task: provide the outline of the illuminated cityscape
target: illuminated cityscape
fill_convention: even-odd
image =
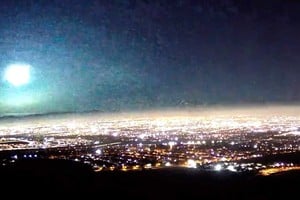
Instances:
[[[1,140],[0,147],[2,159],[2,165],[11,165],[21,159],[62,159],[71,160],[89,165],[97,172],[106,171],[124,171],[169,168],[191,168],[210,171],[253,172],[264,175],[270,173],[260,170],[276,169],[271,172],[290,169],[299,169],[299,163],[291,162],[262,162],[258,159],[274,155],[291,154],[300,152],[300,117],[294,114],[295,107],[271,107],[266,110],[261,108],[247,109],[229,108],[216,111],[206,110],[195,110],[155,112],[125,113],[105,115],[99,113],[75,114],[52,116],[30,117],[11,122],[7,120],[0,126]]]
[[[119,199],[223,199],[293,199],[299,194],[300,176],[300,39],[300,1],[294,0],[198,0],[1,0],[0,13],[0,186],[3,196],[42,197],[49,199],[80,197]]]

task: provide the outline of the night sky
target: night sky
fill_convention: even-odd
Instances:
[[[112,111],[194,106],[222,104],[276,103],[287,104],[300,102],[300,0],[205,0],[201,1],[183,0],[53,0],[2,0],[0,4],[0,115],[15,113],[37,113],[98,110],[108,112]],[[12,85],[3,78],[7,66],[14,63],[23,63],[31,65],[31,77],[29,83],[18,87]]]

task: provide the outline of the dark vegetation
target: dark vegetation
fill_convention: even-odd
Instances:
[[[275,199],[296,196],[298,192],[300,183],[300,175],[299,171],[294,171],[270,176],[266,177],[258,176],[253,173],[245,174],[240,173],[236,174],[225,172],[205,172],[196,170],[182,169],[173,169],[151,170],[128,172],[112,172],[94,173],[90,167],[77,162],[62,160],[24,160],[17,162],[14,166],[6,167],[2,167],[0,171],[1,183],[1,190],[10,194],[15,195],[22,194],[23,197],[35,196],[37,194],[43,194],[43,196],[55,197],[59,194],[74,196],[79,195],[91,196],[96,195],[97,199],[111,198],[116,199],[121,197],[126,199],[130,198],[147,199],[187,199],[191,198],[196,199]]]

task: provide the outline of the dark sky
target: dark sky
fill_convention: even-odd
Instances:
[[[300,0],[205,0],[201,1],[183,0],[89,0],[2,0],[0,6],[0,69],[2,78],[7,65],[11,63],[26,63],[32,66],[30,83],[19,87],[15,87],[1,79],[0,86],[0,114],[25,112],[29,113],[46,112],[98,110],[109,111],[165,107],[216,104],[281,103],[288,104],[300,101]]]

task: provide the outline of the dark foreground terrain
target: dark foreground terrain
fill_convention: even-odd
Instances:
[[[41,194],[50,197],[56,197],[61,194],[72,197],[78,195],[92,196],[96,195],[97,199],[135,198],[140,199],[232,199],[287,199],[287,197],[299,197],[300,176],[300,172],[296,171],[264,177],[253,174],[234,174],[222,172],[218,172],[210,173],[196,170],[180,169],[156,170],[149,170],[130,172],[107,172],[95,173],[87,166],[74,162],[62,160],[26,160],[17,163],[13,166],[7,167],[2,167],[0,171],[1,181],[1,191],[11,195],[22,195],[22,197],[33,197]]]

